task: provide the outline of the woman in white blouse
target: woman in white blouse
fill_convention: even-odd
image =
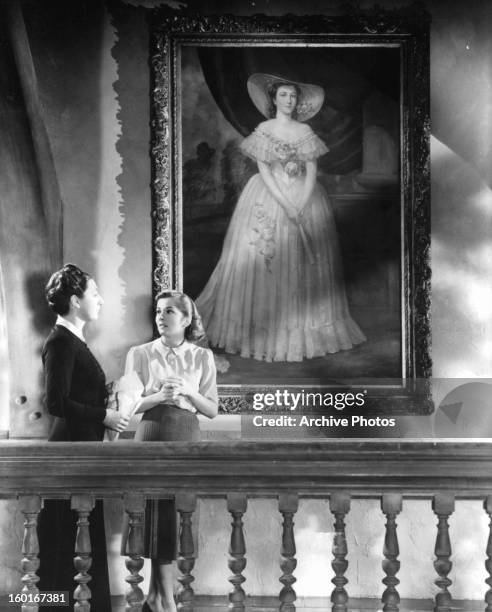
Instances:
[[[212,352],[193,343],[205,337],[202,322],[194,303],[187,295],[176,291],[165,291],[156,296],[156,311],[155,320],[161,338],[148,343],[131,348],[127,357],[125,374],[136,373],[140,379],[144,388],[135,408],[135,413],[144,413],[135,433],[135,441],[200,441],[200,433],[197,412],[213,419],[218,410],[215,363]],[[149,500],[146,507],[145,528],[145,557],[152,559],[152,571],[149,594],[141,611],[174,612],[176,608],[173,596],[173,573],[172,562],[176,557],[175,509],[173,500]],[[124,537],[123,553],[128,554],[126,541]]]

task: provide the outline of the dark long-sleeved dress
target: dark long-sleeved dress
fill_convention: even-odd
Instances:
[[[49,441],[102,441],[104,433],[105,406],[107,397],[105,376],[99,364],[84,342],[65,327],[56,325],[46,340],[42,354],[45,376],[46,402],[49,413],[55,417]],[[40,549],[39,588],[43,591],[69,591],[71,608],[73,606],[73,592],[76,587],[74,579],[75,571],[73,562],[77,514],[71,510],[69,500],[45,500],[39,519],[38,532]],[[92,593],[90,609],[94,612],[110,612],[111,608],[102,500],[98,500],[90,516],[90,531],[92,550],[92,565],[89,571],[92,578],[89,584]],[[45,612],[52,609],[44,607]]]

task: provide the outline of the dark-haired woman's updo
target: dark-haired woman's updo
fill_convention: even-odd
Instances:
[[[71,295],[75,295],[81,298],[86,290],[90,275],[84,272],[74,264],[69,263],[64,265],[61,269],[52,274],[45,288],[45,295],[50,308],[56,313],[63,316],[69,312],[70,302]]]
[[[190,323],[185,329],[184,335],[186,340],[193,342],[197,342],[205,338],[205,332],[201,318],[194,302],[189,296],[181,292],[173,290],[167,290],[161,292],[156,296],[155,301],[156,306],[160,299],[171,298],[175,301],[176,306],[186,317],[190,317]]]
[[[301,95],[301,90],[297,84],[286,81],[275,81],[268,86],[267,92],[270,99],[269,102],[268,112],[270,118],[275,118],[277,110],[277,108],[275,104],[275,100],[278,89],[283,86],[287,87],[291,87],[295,89],[297,96],[297,104],[298,106],[300,101]],[[291,115],[293,119],[297,119],[297,109],[295,109]]]

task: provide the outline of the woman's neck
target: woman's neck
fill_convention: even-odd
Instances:
[[[176,348],[184,343],[185,339],[183,334],[183,336],[173,337],[174,338],[169,337],[161,336],[161,340],[164,346],[165,346],[169,348]]]
[[[70,312],[65,315],[62,315],[63,318],[70,323],[75,327],[82,333],[85,325],[86,323],[87,322],[77,316],[75,312]]]
[[[294,122],[294,120],[290,114],[285,114],[280,112],[279,111],[275,117],[275,120],[278,124],[282,126],[286,126]]]

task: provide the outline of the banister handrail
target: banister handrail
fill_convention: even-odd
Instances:
[[[132,442],[98,443],[78,442],[10,441],[0,442],[0,498],[34,494],[46,497],[63,498],[75,494],[89,493],[99,497],[119,497],[125,492],[137,491],[149,496],[169,495],[181,491],[192,491],[198,495],[209,497],[235,491],[263,497],[274,496],[286,491],[295,491],[302,497],[326,497],[335,491],[348,490],[353,497],[376,497],[389,492],[398,492],[407,497],[427,497],[444,490],[467,499],[482,498],[492,492],[492,440],[446,440],[434,441],[424,440],[331,439],[327,440],[277,441],[218,441],[167,443]]]

